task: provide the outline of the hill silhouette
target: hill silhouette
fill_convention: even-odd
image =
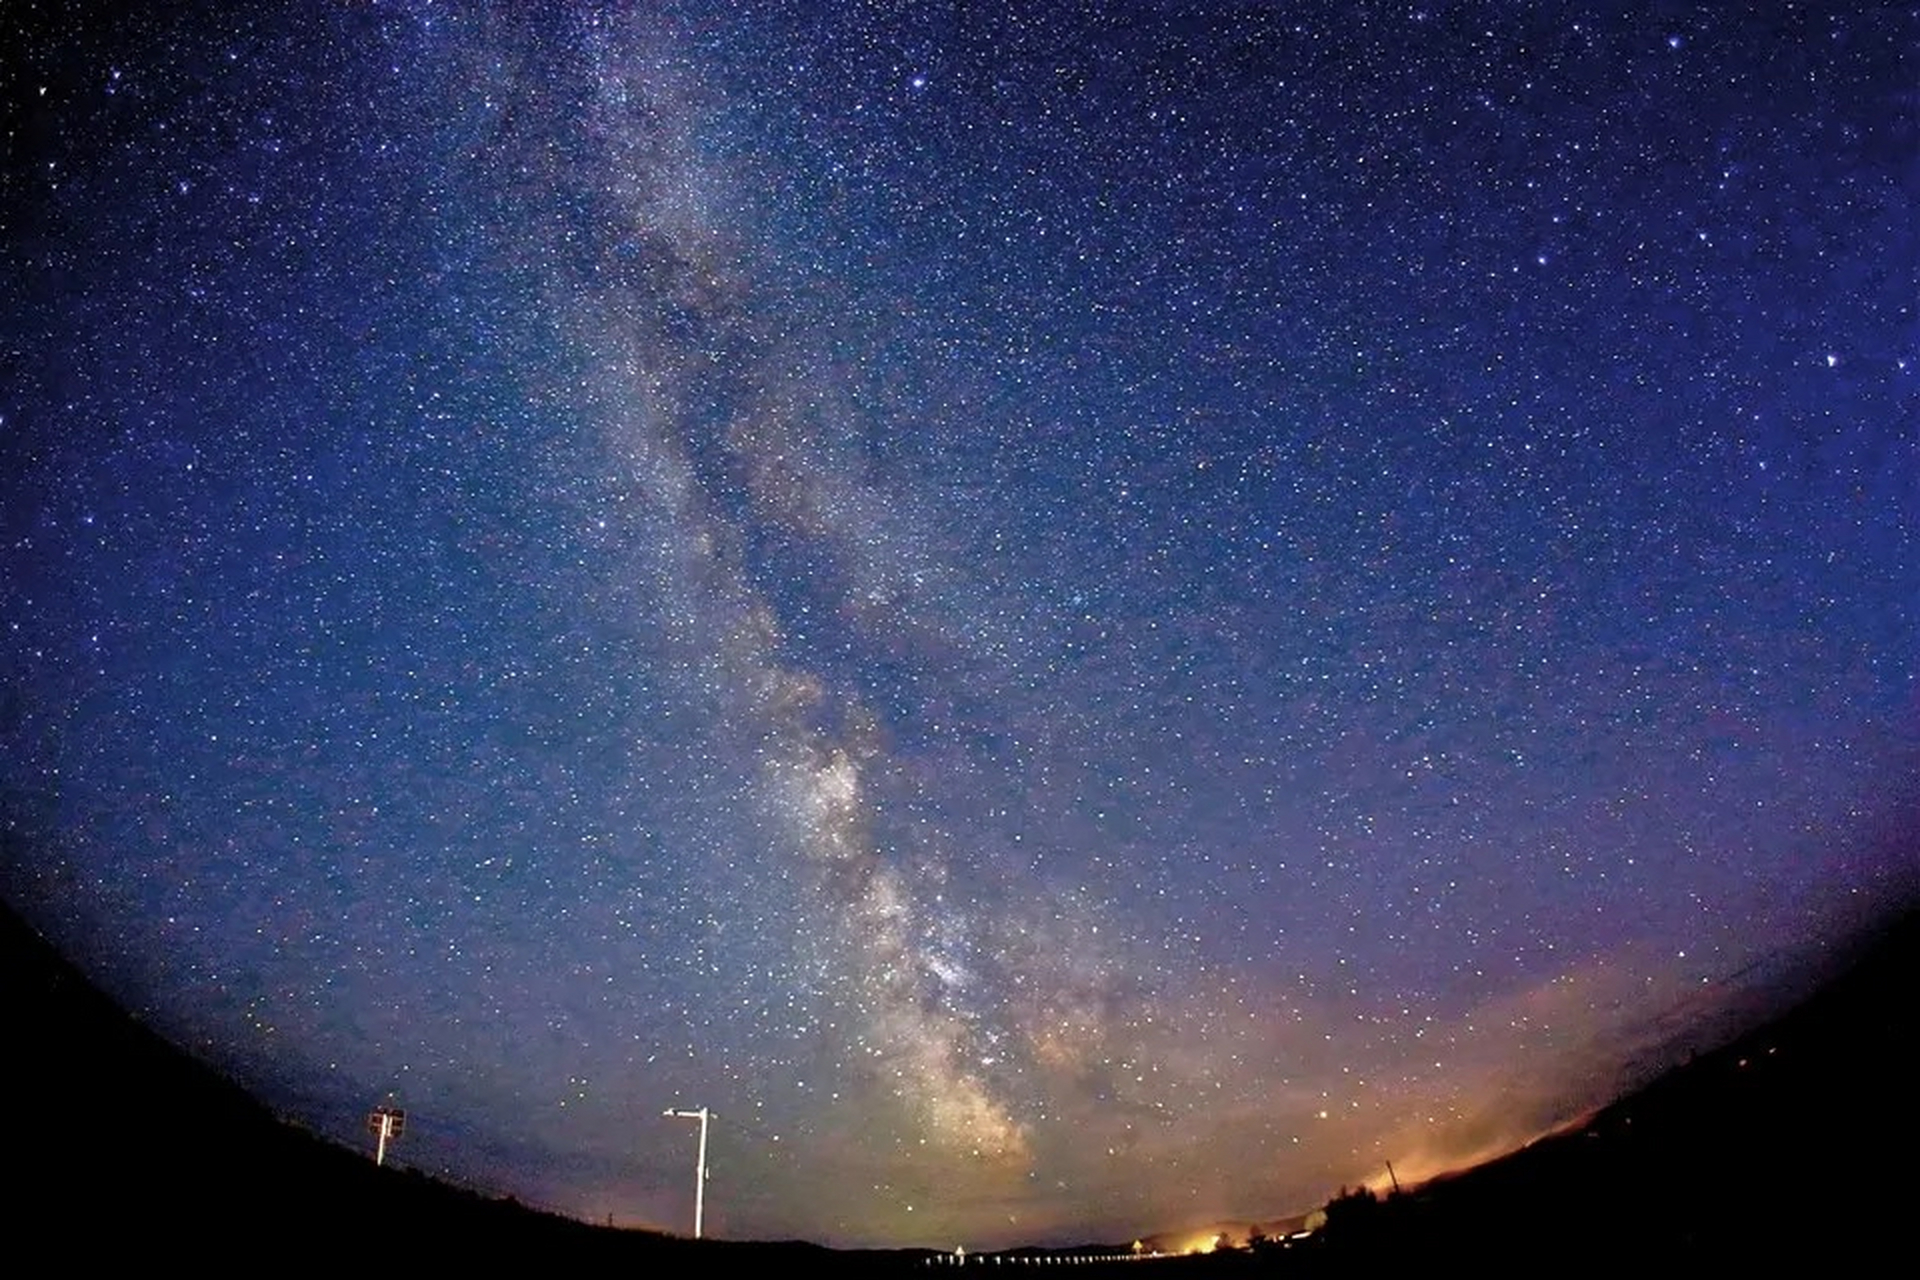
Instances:
[[[7,1149],[12,1189],[0,1194],[0,1218],[11,1224],[7,1242],[14,1258],[61,1259],[61,1265],[173,1259],[224,1272],[292,1259],[311,1265],[427,1264],[667,1266],[670,1272],[729,1261],[830,1270],[835,1274],[892,1273],[923,1258],[923,1252],[838,1252],[807,1244],[699,1242],[657,1233],[596,1227],[470,1192],[400,1168],[376,1168],[371,1160],[282,1121],[236,1086],[134,1020],[82,976],[13,911],[0,904],[0,1025],[7,1032],[0,1073],[11,1108]]]
[[[1310,1243],[1268,1260],[1289,1275],[1347,1275],[1455,1264],[1504,1275],[1555,1267],[1583,1272],[1636,1265],[1724,1274],[1743,1266],[1771,1274],[1789,1260],[1851,1268],[1898,1255],[1913,1206],[1914,1113],[1913,1069],[1920,1040],[1920,912],[1911,912],[1873,936],[1847,969],[1790,1012],[1672,1070],[1574,1128],[1484,1165],[1384,1199],[1361,1192],[1330,1203],[1327,1225]]]
[[[1910,913],[1878,934],[1854,965],[1784,1017],[1675,1069],[1573,1129],[1486,1165],[1386,1199],[1354,1194],[1331,1205],[1327,1226],[1308,1242],[1154,1263],[1155,1272],[1247,1270],[1308,1276],[1363,1274],[1457,1263],[1495,1272],[1647,1264],[1775,1269],[1785,1259],[1861,1264],[1897,1241],[1910,1197],[1920,913]],[[66,1262],[191,1259],[219,1270],[272,1259],[363,1264],[370,1260],[689,1267],[728,1261],[836,1274],[924,1273],[925,1251],[835,1251],[812,1245],[706,1242],[584,1225],[373,1162],[282,1121],[221,1076],[142,1026],[89,983],[13,912],[0,906],[0,1023],[8,1032],[0,1073],[13,1108],[5,1212],[15,1253],[57,1250]]]

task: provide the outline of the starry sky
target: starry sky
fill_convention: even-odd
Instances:
[[[810,4],[475,5],[418,2],[271,6],[8,4],[0,210],[0,889],[122,1000],[291,1117],[349,1142],[376,1101],[409,1109],[400,1162],[590,1219],[689,1228],[695,1128],[664,1108],[713,1108],[710,1232],[855,1244],[991,1244],[1100,1237],[1309,1208],[1344,1183],[1428,1174],[1534,1137],[1753,1005],[1770,974],[1913,890],[1920,766],[1920,330],[1916,330],[1916,12],[1902,5]]]

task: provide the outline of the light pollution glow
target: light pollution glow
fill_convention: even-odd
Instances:
[[[278,1104],[350,1141],[367,1099],[396,1095],[412,1116],[403,1161],[596,1221],[686,1223],[685,1134],[662,1106],[714,1109],[710,1232],[868,1244],[1121,1239],[1176,1223],[1270,1221],[1395,1168],[1409,1184],[1534,1139],[1740,1015],[1787,962],[1912,881],[1897,830],[1912,777],[1916,494],[1908,297],[1873,254],[1909,224],[1897,172],[1820,140],[1862,134],[1906,87],[1867,42],[1816,41],[1832,77],[1774,77],[1778,32],[1726,14],[1724,39],[1669,43],[1624,19],[1573,32],[1509,14],[1511,57],[1445,20],[1009,13],[638,6],[544,14],[407,3],[227,20],[153,15],[166,39],[79,28],[21,42],[46,88],[28,142],[21,252],[48,286],[1,333],[24,355],[1,582],[9,822],[33,827],[4,883],[121,994]]]

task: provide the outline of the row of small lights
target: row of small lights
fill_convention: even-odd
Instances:
[[[984,1265],[990,1262],[996,1266],[1003,1263],[1027,1265],[1084,1264],[1124,1261],[1134,1261],[1171,1256],[1156,1251],[1138,1253],[1103,1255],[1026,1255],[1006,1256],[994,1254],[970,1256],[960,1253],[935,1255],[926,1259],[927,1265],[943,1264],[948,1265]]]

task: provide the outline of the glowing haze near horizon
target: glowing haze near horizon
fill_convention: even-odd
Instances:
[[[715,1109],[709,1228],[721,1235],[951,1245],[1109,1236],[1304,1208],[1394,1162],[1411,1177],[1518,1142],[1594,1101],[1743,999],[1744,981],[1910,885],[1919,589],[1913,13],[1890,5],[1592,10],[1580,6],[842,5],[499,6],[301,5],[257,17],[9,7],[0,532],[6,892],[142,1014],[287,1112],[346,1140],[389,1094],[412,1115],[400,1160],[588,1218],[687,1227],[694,1131],[664,1107]]]

